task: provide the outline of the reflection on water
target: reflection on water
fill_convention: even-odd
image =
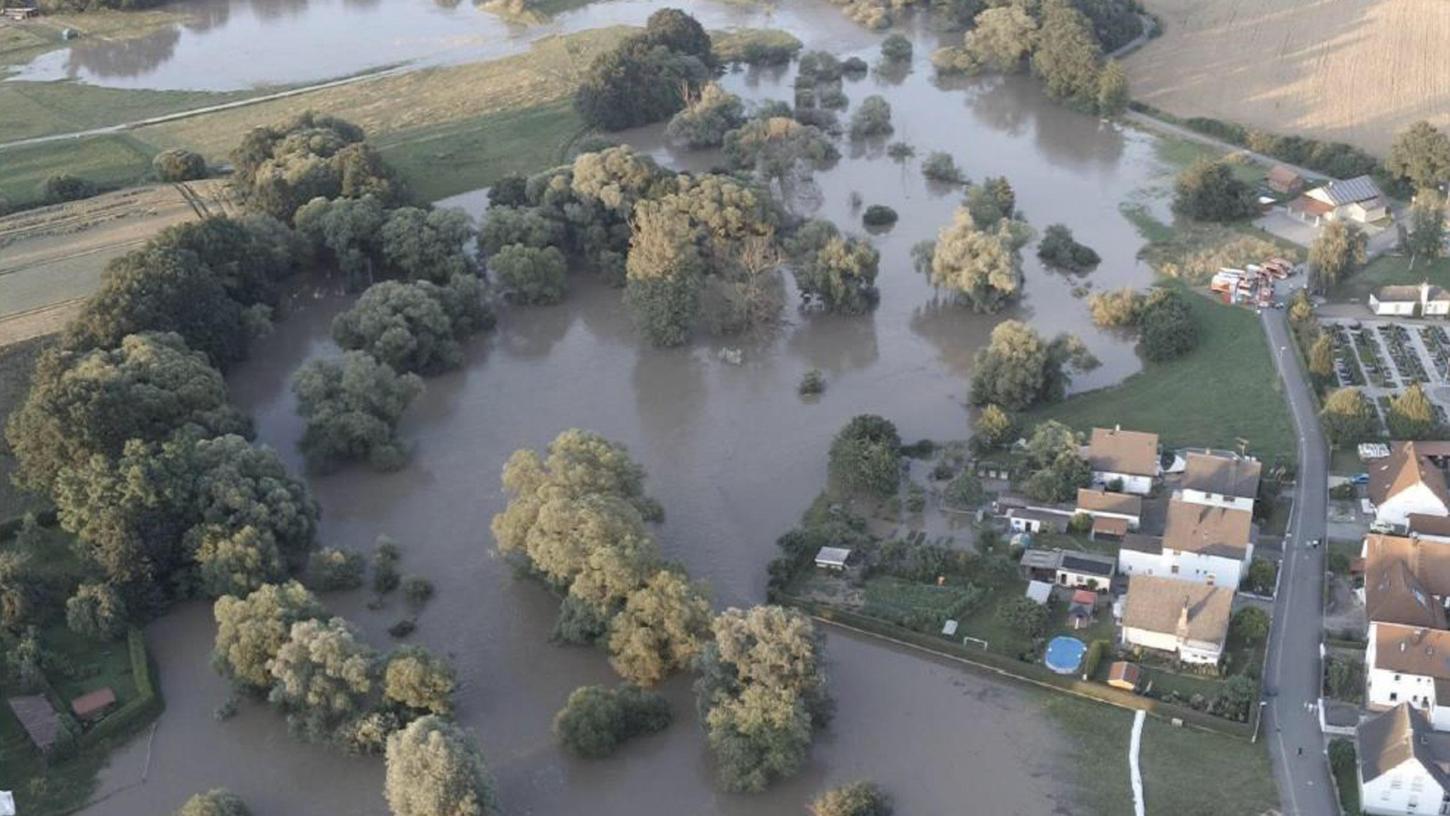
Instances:
[[[492,553],[487,522],[503,505],[498,471],[514,448],[544,446],[561,428],[584,426],[627,444],[651,475],[650,489],[668,511],[658,535],[665,554],[710,583],[717,607],[759,602],[775,538],[792,525],[822,485],[829,438],[852,415],[872,411],[894,419],[905,439],[962,437],[970,419],[964,405],[973,357],[998,321],[1010,317],[1080,335],[1104,365],[1074,381],[1076,390],[1115,383],[1140,367],[1128,337],[1095,329],[1073,287],[1144,286],[1152,273],[1134,257],[1142,241],[1116,207],[1161,173],[1150,139],[1056,107],[1024,77],[935,83],[925,62],[928,34],[918,30],[915,70],[848,83],[853,103],[880,92],[892,103],[896,139],[915,146],[917,159],[902,166],[869,147],[853,151],[812,181],[814,212],[860,234],[850,194],[897,209],[901,221],[870,240],[881,251],[880,306],[869,316],[849,318],[799,312],[792,297],[779,326],[744,340],[703,340],[686,349],[658,350],[640,344],[617,290],[576,272],[567,301],[554,307],[503,310],[497,330],[470,343],[467,367],[432,380],[399,429],[415,448],[408,468],[388,475],[357,469],[311,480],[323,512],[323,543],[365,550],[379,532],[401,541],[404,571],[432,579],[439,595],[422,614],[416,640],[452,658],[460,672],[459,718],[481,737],[508,813],[794,816],[819,788],[870,775],[892,791],[903,813],[957,814],[969,796],[981,814],[1077,812],[1063,769],[1070,748],[1038,714],[1034,698],[962,670],[832,632],[827,640],[828,669],[841,712],[800,776],[756,797],[717,794],[685,677],[666,685],[677,724],[603,762],[580,762],[559,752],[550,735],[550,719],[574,687],[616,681],[600,651],[546,645],[556,602],[536,586],[519,580]],[[192,792],[223,784],[243,795],[259,814],[385,814],[379,762],[344,757],[290,740],[279,717],[254,705],[224,724],[210,715],[225,693],[205,659],[213,632],[207,608],[199,605],[174,612],[151,629],[168,704],[153,741],[128,744],[102,778],[102,792],[117,792],[90,813],[140,816],[168,812]],[[910,264],[910,247],[947,224],[961,192],[923,181],[918,162],[934,149],[950,151],[970,178],[1006,174],[1034,228],[1064,222],[1104,260],[1089,276],[1044,271],[1028,246],[1024,300],[1002,316],[976,315],[939,297]],[[327,326],[347,297],[309,292],[229,381],[235,401],[256,417],[259,437],[298,469],[301,427],[287,383],[307,358],[334,353]],[[752,100],[790,97],[793,70],[729,73],[724,84]],[[361,595],[327,598],[381,646],[401,607],[367,610]],[[624,134],[632,144],[672,166],[709,167],[716,155],[676,153],[653,127]],[[803,38],[835,31],[836,9],[794,5]],[[825,371],[829,388],[817,402],[800,400],[795,385],[810,367]],[[442,202],[479,215],[487,198],[479,191]],[[743,349],[741,366],[719,360],[724,345]],[[840,52],[875,59],[875,34],[868,44]],[[147,784],[133,787],[148,754]],[[599,6],[601,18],[626,4]]]

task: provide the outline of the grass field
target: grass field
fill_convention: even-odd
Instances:
[[[224,93],[103,88],[72,81],[50,82],[11,81],[0,83],[0,142],[9,142],[49,135],[92,129],[220,103],[255,95],[256,91]]]
[[[1410,257],[1383,255],[1376,258],[1361,271],[1351,276],[1330,291],[1331,300],[1364,302],[1371,292],[1383,286],[1398,284],[1416,284],[1425,281],[1438,286],[1450,288],[1450,258],[1443,258],[1432,261],[1416,260],[1412,267]]]
[[[1291,423],[1264,334],[1254,313],[1194,295],[1187,298],[1200,327],[1200,345],[1184,357],[1164,363],[1145,362],[1143,370],[1120,385],[1070,397],[1066,401],[1034,409],[1023,418],[1029,424],[1055,418],[1085,432],[1094,426],[1112,427],[1116,425],[1159,434],[1165,446],[1206,446],[1233,449],[1237,438],[1247,438],[1251,452],[1269,461],[1281,457],[1292,461],[1296,450]]]
[[[1146,0],[1144,6],[1164,23],[1164,33],[1125,59],[1134,98],[1180,116],[1211,116],[1267,130],[1351,143],[1383,157],[1396,133],[1421,118],[1443,127],[1450,123],[1445,78],[1450,72],[1450,6],[1440,0],[1361,0],[1357,2],[1324,2],[1320,0]]]
[[[62,172],[83,177],[102,187],[116,187],[137,184],[150,172],[152,159],[158,151],[133,137],[122,135],[108,135],[93,138],[9,149],[0,152],[0,194],[16,205],[34,202],[39,198],[41,184],[49,176]]]

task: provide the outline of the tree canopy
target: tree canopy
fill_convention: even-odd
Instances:
[[[1314,283],[1316,288],[1324,289],[1342,282],[1364,264],[1367,258],[1367,237],[1363,230],[1356,224],[1342,220],[1333,220],[1323,226],[1309,248],[1308,261],[1315,276]]]
[[[1180,173],[1175,183],[1174,211],[1194,219],[1205,221],[1227,222],[1251,217],[1258,212],[1253,191],[1248,184],[1235,177],[1231,167],[1225,162],[1200,159]]]
[[[830,449],[828,471],[830,484],[835,490],[847,494],[862,494],[883,498],[895,496],[899,490],[901,477],[901,440],[893,423],[877,415],[857,415],[835,435]]]
[[[356,198],[371,194],[386,204],[397,203],[401,197],[400,186],[372,147],[367,144],[362,129],[344,120],[308,111],[274,125],[252,128],[231,155],[233,165],[232,188],[249,209],[289,222],[298,207],[314,198]]]
[[[235,794],[223,788],[217,788],[204,793],[192,795],[173,816],[251,816],[251,812],[242,799]]]
[[[317,359],[303,366],[293,378],[293,389],[298,401],[298,411],[307,423],[300,446],[310,466],[326,471],[353,461],[366,461],[376,468],[386,470],[400,468],[406,458],[407,448],[396,435],[396,426],[407,407],[423,390],[422,380],[415,374],[398,372],[363,351],[347,351],[338,359]]]
[[[396,371],[423,374],[432,374],[457,367],[463,360],[461,340],[494,322],[483,303],[481,282],[471,274],[459,274],[444,287],[423,279],[411,282],[385,281],[370,286],[352,307],[335,318],[332,324],[332,337],[343,349],[364,351]]]
[[[933,286],[953,293],[957,299],[978,312],[995,312],[1020,294],[1022,279],[1020,250],[1023,225],[1003,219],[990,228],[980,227],[967,208],[957,208],[951,223],[942,228],[931,251],[927,275]]]
[[[394,816],[495,816],[499,811],[493,782],[482,756],[473,739],[457,725],[437,716],[427,716],[414,721],[405,728],[387,737],[385,795]]]
[[[1326,398],[1321,414],[1326,433],[1334,447],[1353,445],[1377,436],[1379,424],[1375,408],[1358,388],[1346,387],[1335,391]]]
[[[1048,341],[1027,324],[1009,319],[994,328],[988,346],[979,350],[974,357],[971,387],[971,402],[978,406],[993,403],[1010,410],[1021,410],[1038,403],[1062,400],[1071,381],[1070,368],[1090,368],[1096,361],[1079,339],[1072,335],[1062,334]]]
[[[787,247],[795,260],[794,273],[798,289],[805,300],[819,302],[826,311],[844,314],[863,314],[875,304],[879,296],[874,283],[878,273],[880,255],[869,242],[858,238],[842,236],[832,223],[822,220],[811,220],[798,229]]]
[[[811,816],[892,816],[894,810],[889,796],[875,783],[863,779],[828,790],[810,804],[809,809]]]
[[[634,737],[660,731],[670,724],[672,717],[667,702],[661,695],[628,685],[613,689],[600,686],[580,687],[571,693],[564,708],[557,713],[553,721],[553,733],[566,749],[578,756],[586,758],[601,758],[611,755],[624,742]]]
[[[1385,164],[1386,170],[1397,177],[1408,180],[1418,189],[1430,189],[1450,181],[1450,136],[1433,126],[1427,121],[1418,121],[1396,136]]]
[[[619,130],[665,119],[684,107],[688,98],[707,80],[715,64],[710,38],[696,20],[678,9],[663,9],[651,15],[643,32],[628,37],[616,47],[597,56],[575,92],[574,105],[583,118],[591,126],[607,130]]]

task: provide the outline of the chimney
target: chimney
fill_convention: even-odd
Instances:
[[[1176,627],[1175,634],[1179,641],[1186,641],[1188,634],[1188,622],[1189,600],[1187,596],[1185,596]]]

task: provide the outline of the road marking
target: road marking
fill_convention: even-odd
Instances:
[[[1135,714],[1131,734],[1129,751],[1130,773],[1130,778],[1134,801],[1134,808],[1135,816],[1145,816],[1144,791],[1139,758],[1141,742],[1141,736],[1146,714],[1145,710],[1139,709]]]

